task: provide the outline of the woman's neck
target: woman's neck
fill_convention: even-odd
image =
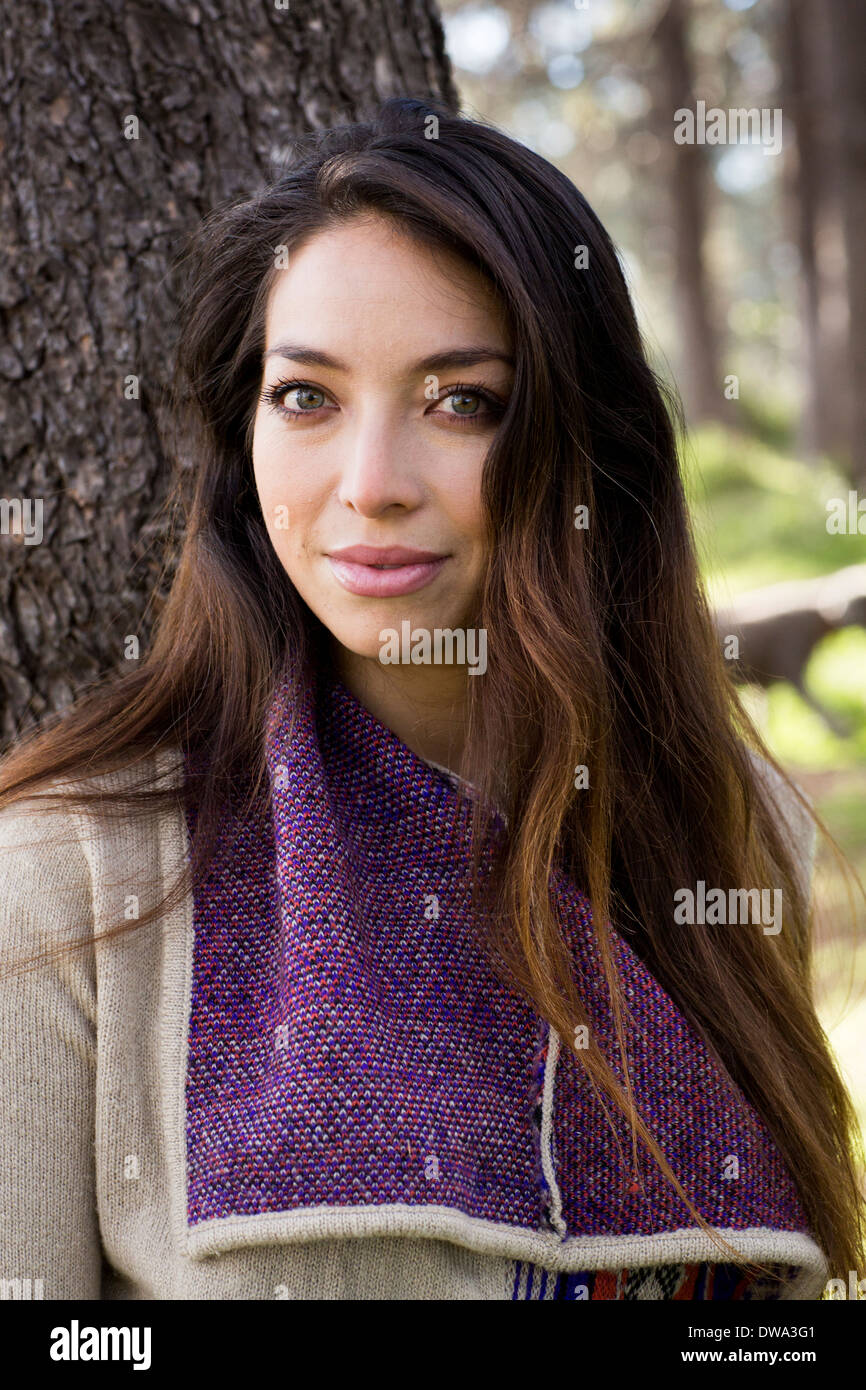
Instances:
[[[332,657],[335,674],[359,701],[419,757],[447,768],[461,776],[465,739],[467,693],[467,673],[464,667],[445,665],[396,665],[385,667],[377,660],[360,656],[336,645]]]

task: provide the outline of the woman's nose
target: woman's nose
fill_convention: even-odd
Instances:
[[[417,505],[423,495],[414,464],[413,451],[406,429],[383,412],[368,412],[348,429],[338,446],[341,450],[342,464],[340,471],[339,500],[364,515],[377,515],[394,505],[410,508]]]

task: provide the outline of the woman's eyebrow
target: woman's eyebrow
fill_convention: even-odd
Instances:
[[[490,346],[483,345],[463,348],[449,348],[416,361],[408,370],[408,375],[435,372],[451,367],[468,367],[487,361],[502,361],[511,367],[515,366],[513,357]],[[303,345],[286,342],[279,342],[264,352],[263,361],[278,356],[311,366],[319,366],[346,373],[351,369],[338,359],[323,351]]]
[[[472,366],[485,361],[500,361],[511,367],[515,365],[514,359],[511,355],[486,346],[457,349],[447,349],[416,362],[410,369],[411,374],[426,372],[433,372],[455,366]]]

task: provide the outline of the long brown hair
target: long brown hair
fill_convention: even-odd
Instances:
[[[101,935],[133,930],[170,906],[206,872],[224,810],[246,786],[250,802],[265,790],[263,715],[288,651],[298,666],[325,659],[326,633],[294,590],[275,555],[254,488],[249,447],[261,380],[265,309],[282,245],[290,253],[319,230],[362,213],[389,217],[426,245],[454,250],[489,279],[509,315],[517,359],[512,396],[487,457],[482,485],[490,556],[477,615],[489,638],[486,680],[468,682],[468,745],[479,798],[472,804],[476,893],[484,805],[498,804],[509,828],[496,875],[498,936],[489,943],[494,966],[566,1040],[588,1019],[576,987],[550,887],[551,869],[560,865],[588,895],[616,1025],[625,1086],[596,1045],[574,1051],[601,1100],[606,1094],[630,1121],[633,1155],[642,1140],[699,1223],[738,1262],[755,1269],[696,1212],[634,1104],[626,1058],[626,1028],[608,928],[614,922],[763,1118],[797,1185],[811,1230],[835,1270],[859,1269],[863,1257],[862,1154],[856,1116],[811,1000],[811,907],[776,807],[748,752],[764,756],[835,846],[825,827],[776,764],[742,705],[724,663],[698,571],[677,457],[674,409],[646,359],[615,249],[583,195],[548,162],[495,129],[458,115],[441,103],[406,98],[387,101],[371,122],[335,128],[299,140],[288,168],[258,195],[223,207],[206,218],[176,265],[183,307],[172,410],[186,536],[151,648],[137,669],[110,675],[6,756],[0,779],[0,805],[33,793],[58,806],[73,795],[124,816],[179,795],[149,787],[113,795],[83,779],[129,765],[168,745],[204,755],[188,789],[198,808],[191,871],[152,912]],[[715,926],[673,931],[674,893],[700,880],[718,887],[782,886],[785,912],[779,935]],[[575,791],[576,767],[589,768],[589,786]],[[588,508],[588,526],[574,524],[580,506]]]

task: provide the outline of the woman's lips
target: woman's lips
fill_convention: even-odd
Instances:
[[[327,556],[336,580],[348,591],[357,595],[371,597],[389,597],[411,593],[425,586],[438,574],[448,557],[444,556],[432,561],[402,564],[392,568],[377,568],[371,565],[339,559],[333,556]]]

